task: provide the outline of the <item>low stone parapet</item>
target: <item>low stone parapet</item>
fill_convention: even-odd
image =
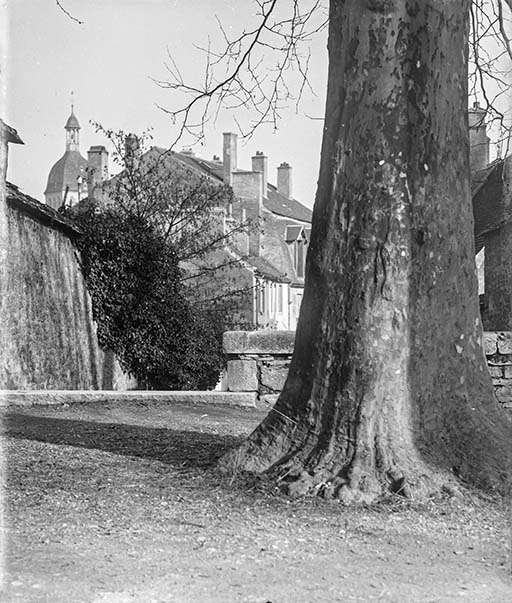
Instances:
[[[134,402],[173,404],[171,403],[225,405],[255,408],[257,404],[256,394],[252,392],[202,391],[157,391],[135,390],[121,392],[108,390],[0,390],[0,407],[35,406],[63,405],[77,403]]]
[[[241,331],[233,331],[224,333],[224,350],[227,357],[227,369],[223,387],[229,392],[251,392],[256,394],[259,400],[273,403],[284,386],[293,351],[295,336],[295,331],[264,330],[251,332]],[[512,410],[512,332],[485,332],[483,346],[491,376],[498,400],[505,408]]]
[[[295,337],[295,331],[264,330],[265,331],[233,331],[224,333],[224,351],[227,356],[227,366],[225,386],[228,391],[235,392],[255,392],[260,400],[273,403],[282,389],[287,376],[293,350]]]

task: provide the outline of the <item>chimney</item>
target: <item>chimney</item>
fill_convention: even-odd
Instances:
[[[475,101],[472,108],[468,112],[468,116],[470,143],[470,168],[472,173],[484,168],[489,164],[489,144],[490,140],[487,135],[485,118],[486,116],[486,110],[480,107],[479,102]]]
[[[10,143],[19,144],[24,144],[16,130],[7,124],[1,119],[0,120],[0,187],[2,187],[7,177],[8,153],[8,146]]]
[[[268,171],[268,162],[267,157],[262,152],[258,151],[252,158],[252,171],[262,173],[263,197],[267,197]]]
[[[87,183],[87,188],[89,196],[93,196],[93,188],[108,178],[108,152],[105,147],[100,145],[101,146],[91,146],[88,152]]]
[[[141,153],[140,144],[139,138],[133,133],[129,133],[125,138],[125,163],[130,164],[134,159],[139,157]]]
[[[223,173],[224,183],[231,186],[232,184],[232,174],[237,170],[237,135],[233,133],[223,133]]]
[[[277,188],[278,192],[290,200],[292,197],[292,167],[288,163],[284,162],[277,168]]]

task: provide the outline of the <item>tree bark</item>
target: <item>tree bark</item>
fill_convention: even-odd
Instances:
[[[291,494],[315,493],[347,501],[372,501],[390,492],[419,496],[433,493],[456,476],[486,489],[503,489],[507,480],[512,427],[496,403],[482,348],[482,332],[478,304],[469,177],[466,35],[469,0],[330,0],[328,93],[320,172],[306,272],[305,292],[296,335],[295,350],[287,382],[275,408],[242,446],[221,459],[221,468],[272,473]]]

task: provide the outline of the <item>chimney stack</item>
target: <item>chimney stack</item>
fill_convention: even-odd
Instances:
[[[108,152],[104,146],[91,146],[88,152],[87,183],[88,196],[92,197],[94,187],[108,178]]]
[[[284,162],[277,168],[277,188],[278,192],[288,199],[292,199],[292,167],[288,163]]]
[[[489,144],[490,140],[486,131],[486,110],[480,107],[479,102],[475,101],[472,108],[468,112],[468,116],[470,143],[470,168],[472,173],[486,167],[489,163]]]
[[[237,170],[237,135],[233,133],[223,133],[223,175],[224,183],[231,186],[233,181],[232,174]]]
[[[139,138],[133,133],[129,133],[125,138],[125,161],[127,165],[131,163],[134,159],[139,157],[141,153],[140,144]]]
[[[7,124],[0,118],[0,187],[2,187],[7,177],[8,153],[8,144],[12,143],[19,144],[24,144],[16,130]],[[4,187],[1,191],[5,192]]]
[[[268,161],[267,157],[262,152],[258,151],[252,158],[252,171],[262,173],[262,177],[263,197],[267,197],[268,171]]]

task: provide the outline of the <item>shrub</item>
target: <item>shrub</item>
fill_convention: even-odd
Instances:
[[[207,389],[215,386],[223,365],[221,341],[222,324],[215,313],[193,307],[184,290],[178,255],[172,244],[151,221],[115,206],[100,206],[91,200],[70,211],[83,233],[77,244],[81,257],[81,264],[93,305],[93,315],[96,322],[100,346],[112,349],[125,370],[136,377],[140,385],[152,389]]]

